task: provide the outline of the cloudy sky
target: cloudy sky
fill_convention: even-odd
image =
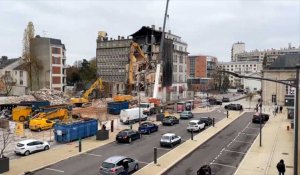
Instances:
[[[0,0],[0,56],[5,55],[11,58],[20,56],[22,52],[22,40],[23,32],[29,21],[33,21],[35,28],[35,34],[38,35],[60,39],[66,45],[67,51],[67,64],[73,64],[75,60],[85,59],[89,59],[95,56],[96,52],[96,40],[98,31],[106,31],[110,37],[127,36],[135,32],[143,26],[150,26],[153,24],[157,26],[162,26],[166,0],[19,0]],[[218,57],[219,61],[230,61],[230,52],[233,42],[242,41],[246,43],[246,50],[278,48],[287,47],[290,42],[294,47],[299,47],[300,35],[300,5],[299,0],[170,0],[169,9],[169,18],[167,22],[167,30],[171,30],[175,34],[181,36],[184,41],[188,43],[188,50],[191,55],[201,54],[212,55]]]

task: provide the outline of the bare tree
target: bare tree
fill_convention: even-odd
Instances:
[[[26,64],[25,68],[28,73],[29,83],[30,89],[32,90],[33,73],[32,72],[33,67],[36,61],[31,54],[30,49],[31,41],[34,37],[34,33],[35,31],[34,26],[32,22],[29,22],[26,29],[24,30],[23,39],[23,50],[22,57]],[[34,74],[37,75],[38,75],[39,74]],[[39,76],[35,76],[37,77]]]
[[[16,83],[13,79],[11,75],[6,73],[7,74],[2,75],[0,78],[0,90],[5,92],[5,95],[8,96],[9,96],[12,90],[13,86],[17,85],[16,84]]]
[[[3,158],[4,156],[4,152],[6,148],[7,148],[9,144],[12,140],[12,134],[9,129],[0,128],[0,140],[1,138],[0,143],[0,158]]]

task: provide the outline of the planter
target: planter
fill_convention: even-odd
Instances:
[[[105,140],[109,139],[109,131],[107,130],[98,130],[96,134],[96,140]]]
[[[0,159],[0,174],[5,172],[9,171],[9,158],[5,157],[1,158]]]

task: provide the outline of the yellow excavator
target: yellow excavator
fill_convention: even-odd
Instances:
[[[97,89],[101,92],[103,90],[103,86],[102,79],[100,78],[96,80],[91,86],[88,90],[86,90],[82,96],[82,97],[75,98],[77,97],[71,98],[71,103],[75,105],[76,107],[80,107],[85,103],[89,103],[89,96],[93,91]]]

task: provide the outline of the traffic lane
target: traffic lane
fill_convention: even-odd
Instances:
[[[163,174],[167,175],[168,174],[173,175],[192,174],[196,174],[197,170],[204,164],[208,164],[218,157],[221,151],[233,140],[237,137],[238,133],[248,126],[251,119],[252,113],[247,112],[241,116],[233,122],[230,125],[214,136],[209,140],[196,149],[193,153],[188,156],[175,165],[165,173]]]
[[[122,143],[116,143],[116,142],[108,144],[88,152],[89,156],[83,155],[76,156],[66,160],[57,163],[53,165],[41,170],[36,173],[39,174],[45,174],[56,173],[60,171],[64,172],[64,174],[80,174],[83,172],[88,175],[91,174],[95,174],[95,172],[98,172],[99,167],[102,162],[109,157],[115,155],[122,155],[130,157],[135,158],[142,162],[139,167],[142,167],[146,165],[145,163],[153,161],[153,147],[160,147],[159,141],[161,137],[164,133],[171,132],[175,133],[182,136],[183,140],[188,138],[188,134],[180,134],[183,133],[187,133],[185,127],[182,127],[187,125],[188,120],[181,120],[179,125],[169,126],[159,126],[159,132],[152,133],[151,135],[143,135],[142,138],[134,141],[130,144]],[[167,149],[159,149],[158,156],[160,156],[172,149],[165,148]],[[84,149],[84,140],[82,143]],[[98,156],[92,156],[96,154]]]
[[[107,158],[114,155],[123,155],[137,159],[141,162],[139,167],[142,167],[153,161],[153,148],[155,147],[159,148],[158,151],[158,158],[172,149],[170,148],[160,148],[159,141],[162,135],[168,132],[172,132],[177,134],[181,136],[183,141],[190,139],[190,134],[185,130],[189,120],[180,120],[180,124],[172,126],[159,126],[159,132],[152,133],[151,135],[143,135],[141,139],[134,141],[130,144],[116,143],[116,142],[108,144],[88,152],[87,154],[73,157],[64,161],[62,161],[37,172],[37,174],[48,174],[60,172],[64,172],[64,174],[79,174],[83,172],[88,175],[89,174],[95,174],[98,170],[101,163]],[[224,113],[215,111],[205,114],[195,114],[195,119],[205,116],[215,116],[216,122],[225,117]],[[82,143],[84,149],[84,140]]]

